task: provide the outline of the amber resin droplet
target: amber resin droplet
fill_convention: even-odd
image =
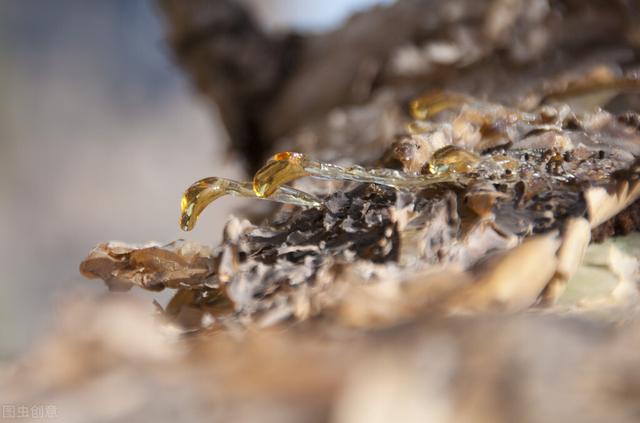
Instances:
[[[186,231],[193,229],[199,216],[206,207],[212,202],[224,195],[233,195],[242,197],[264,199],[266,198],[259,197],[254,193],[250,182],[239,182],[223,178],[209,177],[200,180],[191,185],[184,193],[181,199],[181,208],[180,227]],[[287,204],[291,204],[308,207],[321,207],[323,204],[321,200],[310,194],[287,187],[276,188],[269,200]]]
[[[429,165],[429,173],[441,173],[445,172],[466,173],[474,169],[481,160],[479,156],[472,152],[456,146],[449,145],[438,150],[433,154]]]
[[[572,108],[591,109],[604,106],[609,101],[618,94],[628,92],[638,92],[640,89],[640,79],[637,73],[631,73],[623,75],[617,75],[613,69],[603,65],[595,67],[588,73],[572,80],[562,80],[548,88],[547,91],[540,101],[541,104],[552,102],[559,102],[566,103],[573,106]]]
[[[380,168],[369,169],[356,165],[345,167],[333,164],[313,160],[302,154],[286,152],[278,154],[260,170],[256,174],[253,181],[253,188],[255,195],[261,198],[267,198],[275,194],[276,190],[286,183],[304,176],[311,176],[326,179],[351,181],[355,182],[380,184],[398,189],[421,189],[436,183],[454,181],[449,174],[427,175],[422,175],[407,173],[392,169]]]
[[[192,230],[200,214],[211,202],[222,196],[227,194],[228,184],[228,180],[214,177],[209,177],[198,181],[191,185],[184,193],[181,199],[181,210],[180,227],[186,231]]]
[[[411,114],[414,119],[423,120],[427,119],[445,110],[453,108],[462,105],[467,101],[464,96],[438,91],[420,97],[410,102],[410,110]]]
[[[305,159],[303,154],[291,152],[284,152],[277,154],[262,168],[256,173],[253,179],[253,191],[259,197],[264,198],[269,197],[281,186],[293,180],[310,175],[303,167]]]

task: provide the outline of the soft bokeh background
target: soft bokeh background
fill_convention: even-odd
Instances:
[[[11,358],[28,346],[54,315],[55,305],[70,292],[81,289],[90,290],[99,295],[105,292],[103,284],[85,280],[78,274],[78,263],[95,244],[108,240],[169,242],[180,237],[210,243],[218,242],[222,226],[230,213],[241,214],[246,202],[228,197],[207,211],[194,231],[186,234],[178,229],[179,198],[184,187],[206,175],[243,178],[237,159],[225,153],[225,134],[211,107],[193,93],[185,76],[173,64],[164,41],[163,23],[152,0],[108,0],[97,2],[78,0],[0,0],[0,238],[0,358]],[[309,31],[330,30],[353,11],[382,1],[370,0],[255,0],[250,2],[260,18],[272,31],[288,27]]]

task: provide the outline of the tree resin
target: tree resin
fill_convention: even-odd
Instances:
[[[257,196],[253,191],[251,182],[239,182],[227,179],[214,177],[209,177],[200,180],[191,185],[184,193],[181,200],[181,208],[180,227],[186,231],[193,229],[199,216],[206,207],[212,202],[224,195],[232,195],[241,197],[252,198],[265,199],[276,202],[297,205],[307,207],[321,207],[323,204],[321,200],[310,194],[285,186],[275,189],[269,198]]]
[[[437,91],[436,91],[417,98],[410,103],[410,111],[413,118],[417,120],[426,120],[445,110],[461,106],[469,100],[463,95]]]
[[[306,176],[311,176],[325,179],[342,180],[364,183],[371,183],[383,185],[399,189],[422,189],[437,183],[448,182],[458,182],[459,176],[454,175],[453,166],[442,166],[434,167],[434,172],[425,175],[409,173],[385,168],[374,168],[370,169],[356,165],[346,167],[314,160],[300,153],[284,152],[276,155],[262,168],[255,175],[253,181],[253,188],[257,197],[268,197],[284,184],[293,180]],[[465,156],[460,150],[454,153],[459,157],[464,159],[465,166],[469,165],[472,153],[468,152]]]
[[[442,148],[434,152],[428,164],[428,170],[430,174],[459,173],[466,173],[474,170],[481,161],[481,157],[472,152],[456,146],[450,145]]]

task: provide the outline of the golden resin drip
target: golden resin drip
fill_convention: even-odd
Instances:
[[[460,106],[468,100],[462,95],[437,91],[423,96],[411,101],[410,106],[410,111],[413,118],[419,120],[424,120],[430,118],[439,113],[445,110]]]
[[[429,173],[433,174],[450,173],[467,173],[475,169],[477,165],[481,161],[481,157],[472,152],[453,145],[448,145],[434,152],[428,167]]]
[[[309,175],[304,168],[305,157],[303,154],[290,152],[278,153],[263,167],[255,174],[253,181],[253,191],[258,197],[265,198],[270,197],[275,191],[279,187],[293,180]]]
[[[572,80],[561,82],[557,87],[551,87],[540,101],[544,104],[549,102],[558,101],[570,104],[577,103],[581,103],[584,109],[586,107],[594,108],[603,106],[612,98],[621,93],[628,92],[638,92],[640,89],[640,80],[637,74],[617,75],[613,69],[605,66],[598,66],[582,77]]]
[[[460,178],[454,175],[455,171],[462,173],[463,167],[471,166],[477,156],[459,148],[451,153],[459,158],[460,162],[457,167],[452,164],[453,157],[442,156],[443,164],[428,175],[413,174],[385,168],[375,169],[369,169],[356,165],[345,167],[313,160],[302,154],[289,152],[277,154],[271,161],[257,172],[253,181],[253,188],[257,197],[268,197],[287,182],[306,176],[312,176],[327,179],[379,184],[399,189],[423,189],[432,184],[446,182],[457,182]]]
[[[264,199],[256,195],[253,191],[251,182],[239,182],[223,178],[209,177],[200,180],[191,185],[184,193],[181,200],[181,208],[180,227],[186,231],[193,229],[199,216],[206,207],[212,202],[224,195],[233,195],[242,197]],[[272,195],[267,199],[272,201],[309,207],[322,207],[322,201],[314,196],[304,192],[287,187],[272,189]]]

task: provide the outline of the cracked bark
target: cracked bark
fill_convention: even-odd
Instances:
[[[270,152],[280,150],[285,137],[295,137],[296,131],[327,115],[334,109],[369,102],[382,92],[390,91],[401,104],[429,89],[450,89],[493,101],[510,104],[560,75],[584,70],[597,63],[615,64],[623,71],[637,66],[640,38],[638,5],[632,1],[567,0],[559,1],[492,1],[402,0],[388,7],[377,7],[354,16],[342,27],[325,34],[307,35],[292,33],[275,35],[266,33],[242,6],[231,0],[158,0],[169,27],[169,40],[177,59],[201,93],[218,106],[231,138],[231,147],[246,159],[248,171],[254,172]],[[427,63],[409,64],[410,69],[402,69],[401,57],[434,42],[467,44],[466,57],[433,59]]]
[[[589,240],[632,231],[637,225],[637,204],[627,206],[640,195],[638,85],[640,11],[635,1],[406,0],[358,14],[337,30],[320,35],[267,34],[238,3],[226,0],[159,0],[175,55],[200,92],[219,108],[232,143],[253,172],[272,151],[291,149],[333,162],[383,165],[408,172],[428,170],[437,147],[456,145],[493,162],[517,163],[520,181],[514,181],[503,166],[463,187],[447,185],[409,192],[379,185],[303,182],[301,186],[324,198],[325,209],[278,208],[263,225],[234,218],[226,225],[223,244],[213,249],[185,241],[138,247],[112,243],[98,245],[80,267],[85,276],[104,279],[110,289],[176,289],[176,294],[154,322],[146,308],[121,297],[71,301],[55,330],[6,384],[0,381],[0,396],[9,403],[32,404],[53,397],[56,401],[89,404],[77,414],[77,421],[161,419],[177,415],[189,421],[387,421],[637,421],[640,375],[636,351],[638,347],[638,260],[609,244],[606,251],[586,250]],[[465,103],[431,119],[409,118],[409,101],[434,88],[464,95]],[[578,292],[558,303],[581,264],[597,279],[595,293]]]

